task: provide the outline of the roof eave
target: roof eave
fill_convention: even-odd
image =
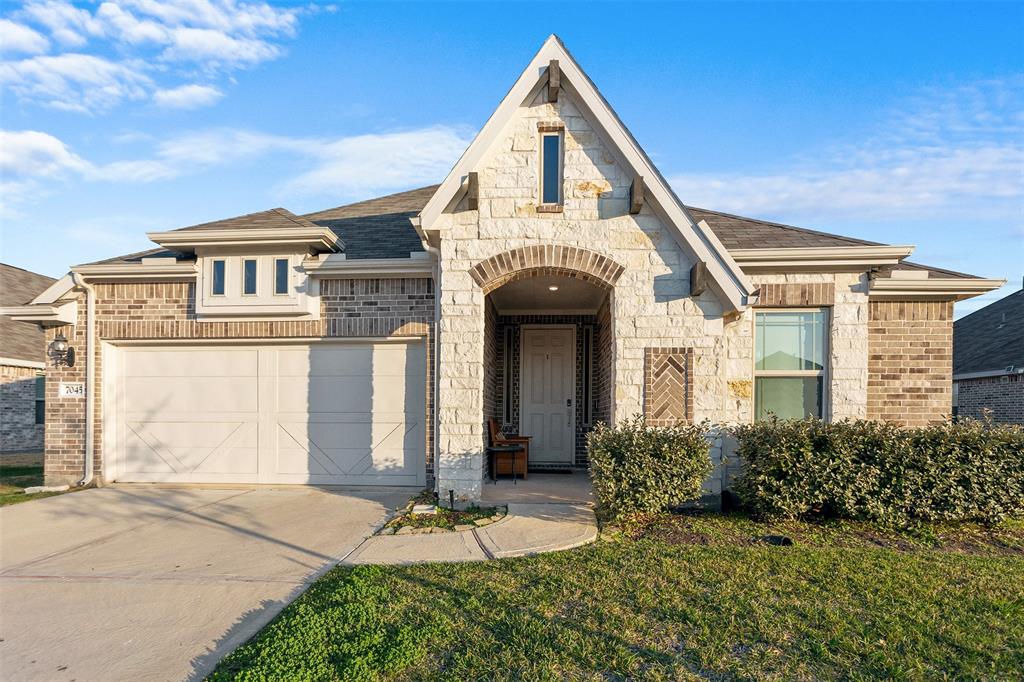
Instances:
[[[1007,282],[1003,279],[961,278],[932,278],[912,280],[908,279],[876,278],[871,281],[869,299],[877,300],[926,301],[944,300],[960,301],[980,295],[999,288]]]
[[[0,315],[5,315],[16,321],[41,324],[45,326],[59,326],[67,324],[73,324],[77,322],[77,301],[69,301],[59,305],[31,304],[20,306],[0,307]]]
[[[281,230],[266,228],[243,228],[180,230],[147,233],[147,237],[164,248],[179,251],[193,251],[198,247],[272,246],[309,248],[313,252],[335,252],[344,250],[344,242],[328,227],[314,227],[308,228],[298,227]]]
[[[779,248],[734,249],[728,252],[744,272],[786,272],[803,271],[823,272],[864,271],[870,269],[896,265],[912,253],[915,247],[910,245],[882,245],[876,246],[853,245],[837,247],[801,247]]]
[[[426,251],[416,257],[404,258],[360,259],[346,259],[343,254],[324,254],[315,259],[308,259],[303,262],[303,270],[313,277],[324,277],[342,275],[346,277],[374,277],[384,275],[403,277],[426,277],[434,275],[435,261]]]
[[[158,281],[165,282],[194,280],[197,275],[196,263],[192,261],[180,262],[172,261],[168,263],[143,262],[139,263],[112,263],[83,265],[71,267],[73,272],[87,278],[92,282],[109,281],[128,281],[135,282]]]

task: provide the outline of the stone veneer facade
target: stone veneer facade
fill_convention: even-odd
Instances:
[[[125,284],[96,284],[96,329],[99,342],[151,339],[182,340],[321,338],[421,336],[427,343],[427,436],[425,446],[428,478],[433,472],[433,346],[434,290],[432,278],[368,278],[360,279],[328,279],[321,281],[321,319],[315,320],[200,322],[195,315],[193,283]],[[48,485],[72,483],[82,478],[84,467],[85,435],[85,400],[58,397],[59,382],[85,382],[86,367],[86,305],[79,304],[79,324],[48,329],[47,344],[61,330],[79,353],[75,367],[48,368],[46,390],[45,478]],[[96,343],[94,471],[101,476],[103,460],[102,389],[102,351]]]
[[[0,452],[17,452],[42,451],[44,443],[44,425],[36,423],[36,382],[40,369],[8,365],[0,365]]]
[[[908,426],[922,426],[947,418],[952,412],[952,358],[953,302],[924,302],[874,301],[870,303],[868,331],[870,360],[869,392],[866,412],[869,418],[896,422]]]

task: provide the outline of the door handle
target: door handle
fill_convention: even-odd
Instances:
[[[566,402],[566,407],[569,408],[566,413],[567,419],[567,425],[566,423],[567,428],[571,428],[572,416],[571,410],[572,404],[572,399],[567,397]]]

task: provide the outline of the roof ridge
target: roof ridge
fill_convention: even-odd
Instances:
[[[746,216],[705,208],[686,204],[686,208],[700,211],[734,219],[755,222],[762,224],[800,232],[840,239],[861,245],[884,246],[885,244],[812,229]]]

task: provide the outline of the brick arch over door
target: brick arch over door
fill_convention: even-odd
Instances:
[[[478,263],[470,270],[470,274],[486,294],[508,283],[521,279],[552,274],[575,278],[611,290],[625,268],[606,256],[583,248],[560,245],[547,245],[517,248],[498,254]]]

